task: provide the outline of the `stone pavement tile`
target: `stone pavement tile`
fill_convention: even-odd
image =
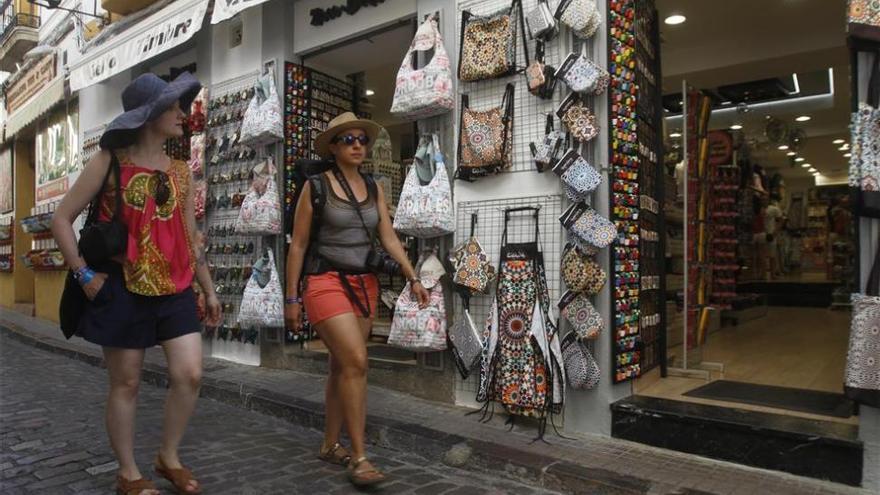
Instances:
[[[418,495],[439,495],[456,487],[455,485],[443,482],[438,482],[417,489],[413,492]]]

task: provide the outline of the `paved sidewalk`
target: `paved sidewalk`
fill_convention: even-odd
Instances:
[[[668,451],[630,442],[593,435],[577,435],[571,440],[548,435],[549,444],[533,443],[535,429],[519,426],[509,432],[499,414],[489,424],[481,424],[476,416],[465,417],[466,409],[427,401],[377,387],[369,387],[368,436],[372,444],[402,452],[415,452],[425,459],[455,461],[462,453],[470,455],[464,468],[489,475],[500,473],[531,485],[569,493],[644,494],[763,494],[784,495],[829,494],[868,494],[865,490]],[[230,404],[275,416],[309,428],[320,428],[323,414],[323,377],[290,371],[245,366],[210,358],[205,360],[203,395]],[[77,338],[65,342],[56,325],[3,310],[0,316],[0,331],[24,342],[100,366],[100,349]],[[144,380],[158,384],[165,384],[164,357],[157,348],[147,352]]]

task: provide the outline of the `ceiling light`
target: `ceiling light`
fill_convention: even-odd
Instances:
[[[816,172],[812,174],[814,177],[817,177],[821,175],[819,172]]]
[[[683,23],[687,20],[685,16],[680,14],[674,14],[669,16],[664,20],[665,24],[670,25],[678,25]]]
[[[735,125],[731,125],[730,128],[732,130],[739,130],[743,129],[743,125],[739,124],[733,124]]]
[[[683,135],[679,132],[672,132],[674,133],[670,133],[669,137],[672,138],[679,138]]]
[[[853,155],[852,154],[848,152],[842,155],[844,156],[842,157],[849,158]]]
[[[812,173],[816,173],[817,171],[817,169],[811,167],[811,168],[808,169],[808,172]]]
[[[811,164],[807,163],[803,163],[801,166],[804,168],[810,168],[811,166]]]
[[[793,151],[790,151],[785,154],[790,157],[795,156],[796,156],[797,153]],[[803,160],[802,158],[801,161]]]
[[[843,139],[835,139],[833,142],[833,144],[840,145],[845,143],[845,140]]]
[[[780,145],[779,144],[778,149],[784,151],[789,149],[789,146],[787,145]]]
[[[844,145],[838,148],[839,151],[845,151],[849,150],[849,145],[844,144]]]
[[[796,158],[795,159],[796,162],[801,162],[805,161],[805,158],[801,157],[798,157]]]
[[[798,116],[795,120],[798,122],[805,122],[811,120],[811,117],[806,115],[801,115],[803,116]]]
[[[375,91],[371,89],[366,89],[365,91],[365,95],[367,96],[371,96],[375,95]]]

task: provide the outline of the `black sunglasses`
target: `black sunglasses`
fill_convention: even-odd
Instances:
[[[332,139],[330,143],[336,143],[341,142],[348,146],[354,145],[355,141],[359,142],[363,147],[369,144],[370,140],[369,136],[363,135],[355,136],[351,134],[344,134],[346,135],[337,136]]]
[[[155,191],[154,198],[157,206],[161,207],[165,205],[170,198],[171,190],[168,175],[164,172],[160,171],[156,171],[156,175],[158,180]]]

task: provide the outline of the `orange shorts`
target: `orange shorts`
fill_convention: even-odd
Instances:
[[[306,276],[303,304],[308,320],[312,324],[316,324],[333,317],[347,313],[353,313],[359,317],[365,317],[357,305],[350,297],[348,292],[341,282],[338,272],[328,272],[320,274]],[[369,306],[371,317],[375,317],[378,307],[379,282],[375,274],[365,274],[363,275],[347,275],[350,284],[361,304],[365,307]],[[364,289],[366,289],[367,301],[364,301]]]

